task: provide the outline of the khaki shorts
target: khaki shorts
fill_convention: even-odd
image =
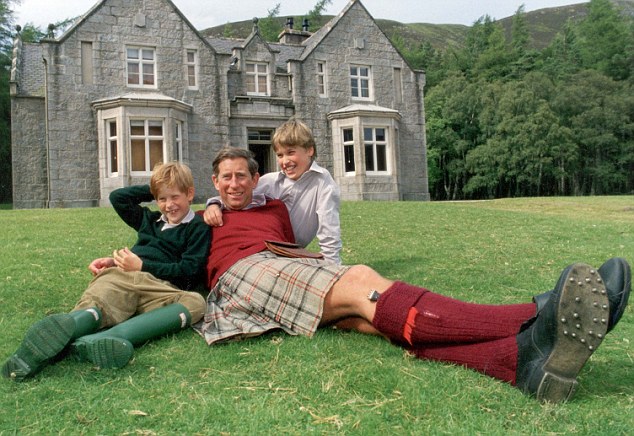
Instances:
[[[199,293],[180,290],[167,281],[161,280],[146,272],[126,272],[115,267],[104,270],[92,280],[76,305],[75,310],[97,307],[101,310],[103,317],[101,328],[118,324],[135,315],[148,312],[154,309],[175,303],[181,303],[191,314],[192,324],[200,320],[204,314],[206,306],[204,298]]]

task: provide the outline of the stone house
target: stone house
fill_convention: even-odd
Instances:
[[[429,200],[423,98],[425,73],[411,69],[359,0],[351,0],[339,14],[313,34],[305,23],[300,31],[289,20],[277,43],[267,43],[259,33],[256,19],[251,35],[243,40],[204,37],[170,0],[100,0],[59,37],[51,36],[36,44],[23,43],[18,32],[15,41],[10,85],[12,122],[13,195],[15,208],[107,206],[109,193],[115,188],[146,182],[156,161],[182,160],[192,168],[197,188],[197,203],[216,193],[210,179],[213,156],[224,145],[247,147],[255,152],[263,173],[276,170],[276,162],[270,146],[274,129],[293,115],[309,124],[317,140],[317,159],[339,183],[343,200]]]

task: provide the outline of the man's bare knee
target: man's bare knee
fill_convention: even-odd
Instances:
[[[359,289],[363,292],[369,291],[371,289],[381,292],[388,288],[393,282],[383,277],[369,266],[363,265],[354,265],[346,272],[342,278],[346,283],[351,285],[355,288]]]

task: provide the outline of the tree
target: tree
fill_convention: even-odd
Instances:
[[[323,24],[323,13],[328,5],[332,5],[332,0],[318,0],[314,7],[310,10],[305,18],[308,20],[309,24],[313,28],[320,28]]]
[[[451,75],[430,91],[426,98],[427,133],[428,145],[436,161],[432,161],[436,172],[439,176],[435,186],[430,186],[430,190],[436,199],[458,199],[463,198],[463,188],[468,176],[465,166],[466,154],[479,143],[480,129],[478,121],[478,115],[482,110],[480,94],[483,83],[473,84],[468,82],[465,76],[459,73]]]
[[[569,19],[565,24],[563,30],[555,36],[547,48],[542,51],[541,56],[541,60],[543,65],[542,70],[545,73],[556,79],[562,80],[572,74],[578,71],[581,67],[581,57],[579,53],[579,44],[577,44],[576,30],[575,23]]]
[[[281,30],[279,24],[279,20],[278,20],[281,4],[277,3],[273,9],[266,10],[268,13],[266,17],[259,20],[258,24],[259,32],[262,38],[266,41],[273,42],[277,41],[279,34]]]
[[[628,29],[624,19],[609,0],[590,0],[588,7],[588,16],[578,25],[578,40],[582,60],[585,68],[597,69],[610,77],[617,80],[627,79],[632,73],[626,54],[629,46],[632,42],[632,36]]]
[[[8,83],[10,78],[11,58],[14,31],[13,28],[14,18],[11,6],[16,2],[12,0],[0,0],[0,82],[2,85],[0,89],[0,203],[12,202],[11,145],[10,120],[10,100]]]

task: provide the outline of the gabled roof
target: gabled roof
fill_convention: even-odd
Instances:
[[[65,40],[82,24],[91,16],[101,9],[108,0],[100,0],[74,22],[72,26],[67,29],[58,39],[47,40],[50,41],[56,41],[61,43]],[[175,5],[171,0],[162,0],[183,20],[193,33],[194,33],[208,46],[213,49],[206,39],[192,24],[187,18]]]
[[[243,45],[242,43],[242,48],[245,48],[257,39],[262,44],[271,52],[275,52],[274,51],[266,40],[261,36],[259,32],[259,28],[257,24],[257,19],[254,19],[254,25],[252,31],[249,36],[245,39]]]
[[[276,59],[276,69],[286,69],[286,65],[289,60],[305,61],[310,55],[332,31],[339,23],[343,17],[347,15],[352,7],[358,4],[388,41],[391,41],[379,26],[360,0],[350,0],[346,7],[300,45],[293,45],[267,42],[260,38],[269,50],[279,53]],[[217,53],[231,55],[234,49],[239,48],[245,48],[258,34],[256,25],[253,32],[245,39],[234,39],[214,37],[206,38],[210,45],[213,46]],[[392,45],[407,64],[407,61],[397,48]]]
[[[270,43],[262,40],[270,49],[279,52],[276,64],[276,68],[285,68],[286,64],[289,60],[297,60],[301,61],[305,60],[339,22],[343,16],[345,16],[355,3],[359,3],[371,19],[372,17],[359,0],[351,0],[341,12],[329,21],[300,45],[292,45],[277,43]],[[255,36],[257,26],[254,26],[254,31],[245,39],[208,38],[209,43],[216,49],[218,53],[231,54],[234,48],[245,48]]]
[[[330,32],[336,27],[339,22],[348,12],[354,4],[358,2],[360,5],[366,12],[372,18],[360,1],[356,0],[351,0],[342,11],[333,18],[303,43],[305,48],[299,60],[305,60]]]
[[[269,43],[267,45],[271,51],[276,52],[276,68],[281,69],[286,69],[286,65],[289,60],[299,58],[304,48],[300,46],[295,46],[277,43]],[[207,38],[207,40],[211,46],[215,49],[216,53],[221,54],[231,55],[234,49],[239,48],[241,49],[246,47],[245,40],[220,38]]]
[[[373,22],[376,27],[397,52],[406,64],[413,70],[414,70],[398,48],[392,44],[390,39],[376,22],[374,18],[365,7],[360,0],[350,0],[344,9],[310,37],[303,44],[305,48],[299,60],[304,61],[314,50],[330,33],[339,23],[344,16],[349,13],[350,9],[357,4],[367,15],[369,19]]]

